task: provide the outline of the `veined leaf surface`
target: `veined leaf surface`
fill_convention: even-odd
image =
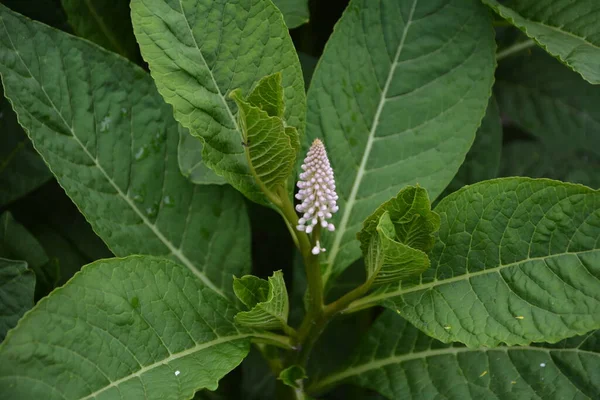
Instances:
[[[482,0],[501,16],[520,29],[539,44],[549,53],[580,74],[584,79],[593,84],[600,84],[600,78],[600,26],[597,21],[600,17],[600,3],[594,0],[571,0],[567,1],[543,0],[514,0],[501,4],[496,0]]]
[[[429,267],[430,263],[426,254],[433,246],[435,238],[434,233],[439,229],[440,219],[438,215],[431,211],[431,206],[426,189],[419,187],[408,186],[404,188],[393,198],[387,201],[380,206],[364,221],[362,229],[357,235],[365,261],[368,279],[373,279],[374,284],[389,283],[403,279],[415,274],[420,274]]]
[[[239,312],[235,317],[236,323],[243,326],[268,329],[281,329],[287,326],[287,321],[289,313],[289,306],[288,295],[282,271],[275,271],[271,277],[266,280],[250,275],[234,279],[234,291],[236,295],[250,310]]]
[[[443,199],[435,209],[441,218],[441,227],[433,249],[430,253],[431,267],[420,278],[389,286],[351,304],[353,310],[378,303],[393,309],[429,335],[445,342],[458,341],[471,347],[496,345],[500,343],[526,345],[532,342],[554,342],[600,328],[600,192],[584,186],[543,179],[503,178],[484,182],[463,188]]]
[[[169,260],[148,256],[131,256],[126,258],[102,260],[88,265],[63,287],[41,301],[19,323],[0,346],[0,397],[8,399],[42,398],[47,399],[133,399],[137,398],[160,399],[189,399],[200,388],[216,389],[218,380],[240,363],[249,350],[249,334],[238,331],[232,322],[236,308],[197,279],[190,270]]]
[[[178,124],[172,118],[171,107],[163,102],[148,74],[124,59],[87,42],[30,20],[0,6],[0,69],[6,93],[34,144],[62,186],[115,255],[146,254],[168,256],[187,267],[209,287],[221,294],[231,293],[232,275],[247,273],[250,265],[249,225],[242,198],[232,188],[208,186],[199,187],[190,183],[180,174],[177,161]]]
[[[148,64],[159,91],[167,102],[173,106],[175,118],[196,137],[203,142],[202,161],[252,200],[265,202],[264,196],[252,178],[243,150],[241,130],[236,118],[237,106],[226,96],[236,88],[247,94],[253,85],[266,75],[281,71],[286,104],[284,118],[289,126],[297,127],[299,134],[303,133],[306,106],[302,71],[287,28],[279,11],[270,1],[233,0],[182,0],[173,6],[166,0],[133,0],[131,5],[134,30],[143,55]]]
[[[340,211],[334,215],[335,234],[325,234],[323,240],[327,249],[325,280],[338,274],[361,255],[355,236],[365,218],[382,203],[392,197],[404,186],[417,183],[426,189],[433,201],[453,178],[471,145],[486,108],[492,84],[495,64],[495,43],[489,13],[478,0],[443,0],[434,2],[414,0],[352,0],[328,43],[311,82],[308,97],[307,143],[318,137],[324,140],[336,178]]]
[[[241,129],[246,155],[251,169],[256,176],[257,182],[270,192],[278,193],[278,188],[283,189],[292,173],[296,158],[296,154],[300,146],[297,130],[293,127],[286,126],[285,122],[282,118],[284,107],[283,89],[281,85],[281,74],[276,73],[262,78],[246,99],[238,88],[229,95],[235,100],[238,107],[238,125]]]
[[[552,345],[546,344],[532,346],[502,347],[491,349],[471,349],[455,344],[445,344],[427,336],[389,309],[379,317],[347,364],[337,372],[321,378],[309,386],[309,390],[318,391],[346,382],[377,391],[389,399],[425,399],[440,398],[461,400],[468,399],[543,399],[547,400],[572,399],[595,399],[600,391],[600,331],[596,331]]]
[[[223,177],[219,176],[212,170],[206,166],[202,159],[202,150],[203,146],[201,142],[190,134],[188,130],[179,125],[178,161],[181,173],[190,180],[193,184],[217,184],[221,185],[227,183]]]

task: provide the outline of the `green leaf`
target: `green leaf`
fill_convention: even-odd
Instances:
[[[0,19],[4,28],[0,33],[0,69],[7,97],[15,104],[19,120],[66,192],[115,255],[145,254],[167,256],[189,268],[201,281],[221,295],[232,294],[232,274],[246,274],[250,266],[249,224],[242,198],[232,188],[192,185],[180,174],[176,156],[178,136],[177,124],[171,116],[171,109],[158,94],[149,75],[123,58],[82,40],[29,20],[0,6]]]
[[[233,283],[233,288],[237,298],[246,306],[251,309],[255,307],[258,303],[265,301],[269,298],[270,286],[268,281],[252,275],[247,275],[240,278],[235,277]]]
[[[357,234],[365,260],[365,264],[367,271],[367,279],[371,279],[376,284],[389,283],[407,278],[412,275],[421,273],[429,267],[429,259],[425,253],[432,248],[435,240],[433,234],[439,229],[440,219],[438,215],[432,211],[426,189],[410,186],[403,189],[393,198],[384,203],[379,207],[364,221],[362,230]]]
[[[430,265],[427,255],[422,251],[400,242],[396,240],[394,225],[387,211],[381,216],[377,230],[377,238],[373,238],[367,254],[371,256],[366,258],[367,275],[369,279],[373,279],[374,284],[393,283],[424,272]]]
[[[503,131],[498,106],[494,96],[490,100],[486,113],[478,130],[473,145],[467,154],[465,160],[454,178],[445,191],[443,197],[467,185],[498,177],[501,157]]]
[[[1,397],[10,399],[29,398],[59,399],[72,398],[121,398],[176,399],[191,398],[201,388],[216,389],[220,378],[237,366],[248,353],[250,334],[238,331],[233,323],[234,308],[201,281],[188,269],[168,260],[149,256],[131,256],[126,258],[103,260],[87,265],[68,283],[37,304],[8,335],[0,347],[0,379],[4,382],[0,391]]]
[[[529,55],[507,59],[498,69],[495,90],[501,111],[521,128],[531,133],[547,146],[553,149],[556,153],[577,150],[586,150],[600,156],[600,86],[591,85],[583,80],[580,76],[568,69],[541,50],[535,50]]]
[[[349,309],[359,309],[372,304],[381,304],[395,310],[427,334],[444,342],[459,341],[470,347],[483,346],[493,347],[500,343],[526,345],[532,342],[552,342],[600,328],[600,192],[578,185],[542,179],[504,178],[484,182],[466,187],[443,199],[434,210],[441,216],[441,226],[434,248],[429,254],[431,268],[418,278],[387,286],[351,304]]]
[[[361,255],[358,243],[354,239],[364,219],[382,203],[406,186],[417,183],[427,189],[433,201],[452,180],[469,149],[485,112],[492,84],[495,65],[495,41],[488,10],[478,0],[443,0],[435,3],[412,0],[384,0],[377,2],[366,0],[352,0],[327,44],[312,80],[308,94],[307,140],[305,146],[318,136],[324,140],[336,178],[339,212],[334,215],[335,234],[325,234],[323,239],[328,265],[324,273],[324,282],[337,275]]]
[[[67,15],[68,21],[76,35],[87,39],[107,49],[115,52],[136,62],[140,55],[131,24],[129,1],[123,1],[115,2],[111,0],[60,0]]]
[[[273,0],[273,2],[279,9],[283,15],[285,22],[289,29],[295,28],[308,22],[309,20],[309,15],[308,0]]]
[[[0,258],[0,342],[3,341],[8,331],[14,327],[25,312],[34,306],[35,275],[31,270],[27,268],[27,263],[23,261],[17,261]]]
[[[279,329],[286,328],[289,311],[289,304],[287,291],[282,271],[275,271],[268,281],[249,275],[239,278],[234,278],[233,288],[236,295],[251,311],[241,311],[235,316],[235,320],[239,325],[257,328],[270,329]]]
[[[286,385],[298,389],[302,389],[302,381],[307,378],[306,372],[302,366],[297,365],[293,365],[280,372],[278,379],[282,381]]]
[[[596,398],[600,390],[600,331],[593,331],[586,335],[569,339],[555,345],[546,344],[531,346],[470,349],[456,344],[452,345],[444,344],[427,336],[390,310],[386,311],[378,319],[355,352],[350,361],[336,372],[311,384],[309,390],[319,392],[343,382],[347,382],[377,391],[389,399],[429,399],[436,398],[459,399],[565,399],[569,398],[588,399]]]
[[[600,83],[600,71],[598,67],[600,63],[600,26],[596,23],[600,15],[600,6],[593,0],[574,0],[564,3],[557,2],[552,0],[516,0],[510,1],[503,5],[496,0],[482,0],[501,16],[520,29],[548,52],[578,73],[586,80],[594,85]]]
[[[363,223],[363,227],[357,235],[363,254],[366,254],[370,240],[376,233],[382,216],[387,213],[390,221],[393,225],[389,235],[392,239],[396,239],[400,242],[416,249],[427,252],[433,247],[435,240],[433,234],[439,229],[440,221],[439,215],[432,211],[427,191],[421,187],[408,186],[399,191],[397,195],[379,206]]]
[[[249,104],[266,112],[268,116],[272,117],[276,116],[282,118],[285,106],[284,101],[284,93],[282,85],[282,77],[281,73],[276,73],[274,74],[268,75],[260,79],[245,100]],[[232,92],[232,98],[234,97]]]
[[[37,188],[52,178],[52,175],[17,122],[16,116],[7,100],[0,96],[0,208],[18,199]]]
[[[583,184],[596,189],[600,189],[600,156],[587,151],[567,152],[549,148],[536,141],[513,141],[503,148],[500,176],[524,176],[536,178],[549,178],[564,181]]]
[[[183,0],[174,6],[164,0],[133,0],[131,4],[134,30],[144,58],[148,63],[159,92],[173,108],[175,119],[203,142],[202,161],[252,200],[265,203],[264,195],[253,179],[244,152],[241,128],[236,120],[236,104],[226,96],[237,87],[244,93],[248,93],[253,85],[265,75],[281,72],[286,104],[284,116],[287,125],[296,127],[301,136],[304,129],[305,95],[300,64],[290,37],[279,10],[269,1],[235,0]]]
[[[211,184],[215,184],[222,185],[227,183],[223,177],[219,176],[202,162],[202,142],[190,135],[188,130],[179,125],[178,127],[179,131],[178,160],[181,173],[193,183],[198,185]]]
[[[250,167],[259,184],[274,194],[279,193],[279,188],[284,188],[288,178],[292,173],[296,158],[296,153],[299,149],[300,145],[296,129],[292,127],[287,127],[281,116],[284,107],[283,102],[283,91],[280,74],[274,74],[261,79],[254,90],[244,99],[239,89],[234,90],[229,96],[237,102],[239,115],[238,123],[242,132],[242,138]]]
[[[9,212],[4,212],[0,217],[0,257],[7,259],[24,261],[31,269],[35,274],[35,298],[38,299],[46,295],[56,287],[60,279],[60,273],[58,264],[50,259],[42,246],[37,239],[24,226],[17,222]]]

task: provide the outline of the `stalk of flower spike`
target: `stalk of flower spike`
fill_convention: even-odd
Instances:
[[[295,197],[303,202],[296,206],[296,211],[304,214],[298,221],[297,230],[310,234],[314,231],[315,245],[312,249],[312,253],[316,255],[327,250],[320,245],[320,231],[317,227],[325,228],[330,231],[335,231],[335,226],[328,221],[338,209],[336,189],[334,175],[324,146],[320,139],[315,139],[312,144],[301,167],[303,171],[297,184],[299,191]]]

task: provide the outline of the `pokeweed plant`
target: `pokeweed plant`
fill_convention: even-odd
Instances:
[[[328,41],[305,96],[303,72],[288,29],[307,21],[307,2],[256,0],[131,0],[131,19],[135,36],[151,74],[136,65],[135,42],[119,21],[73,1],[62,1],[74,32],[109,49],[34,21],[0,5],[0,73],[5,94],[32,144],[14,170],[28,178],[25,186],[11,174],[0,197],[5,204],[42,184],[49,176],[37,154],[115,257],[88,263],[66,283],[38,240],[6,210],[0,230],[1,321],[0,394],[4,399],[164,399],[211,398],[211,391],[220,398],[372,398],[371,390],[388,399],[471,398],[531,399],[598,398],[600,389],[600,192],[584,185],[516,176],[498,179],[502,130],[498,102],[514,121],[549,146],[558,143],[574,151],[598,140],[597,111],[565,94],[572,89],[597,99],[600,10],[592,1],[576,0],[563,7],[552,2],[472,0],[352,0]],[[273,265],[269,279],[251,275],[250,226],[243,196],[280,214],[303,264],[295,266],[293,286],[288,265]],[[539,96],[513,73],[542,58],[557,82],[574,82]],[[493,25],[513,24],[531,38],[511,43],[497,54]],[[550,61],[541,49],[532,50],[520,67],[506,68],[537,44],[560,61]],[[552,122],[576,127],[574,143]],[[491,94],[498,60],[498,100]],[[346,382],[366,390],[343,392]],[[358,280],[347,277],[358,266]],[[553,106],[562,120],[552,119]]]

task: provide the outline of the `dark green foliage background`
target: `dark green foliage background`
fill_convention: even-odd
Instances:
[[[512,176],[542,177],[583,184],[596,189],[600,188],[600,85],[592,86],[567,67],[537,48],[531,48],[499,60],[493,99],[466,160],[454,180],[438,200],[466,185],[497,177]],[[50,279],[36,271],[36,301],[71,278],[82,265],[113,256],[46,168],[16,120],[14,113],[5,99],[0,99],[0,215],[8,213],[35,238],[45,253],[46,266],[53,269]],[[265,278],[278,268],[283,270],[291,300],[292,318],[302,310],[303,276],[294,270],[296,253],[285,224],[275,211],[245,199],[252,231],[252,274]],[[337,22],[348,4],[347,0],[309,0],[310,21],[289,31],[299,55],[307,89],[315,66]],[[240,366],[223,380],[217,392],[198,392],[195,399],[276,399],[273,381],[264,377],[272,378],[263,360],[254,351]],[[380,310],[368,309],[336,321],[316,345],[316,356],[310,362],[317,376],[322,371],[336,369],[327,362],[340,359],[359,343],[366,330],[355,326],[366,326],[376,318]],[[0,0],[5,5],[15,11],[64,31],[85,37],[87,31],[68,17],[60,0]],[[105,46],[147,69],[135,42],[128,7],[120,6],[112,10],[111,18],[120,21],[119,38],[125,46],[117,49],[111,48],[111,42],[99,40],[99,44]],[[506,26],[498,20],[496,31],[499,52],[524,39],[516,28]],[[341,386],[328,394],[327,399],[375,399],[381,397],[367,390]],[[329,294],[347,290],[343,285],[363,281],[364,274],[361,262],[357,262],[343,274]],[[16,252],[4,243],[0,243],[0,258],[11,258]],[[577,131],[585,122],[587,137],[577,137]],[[342,337],[335,333],[336,329],[343,332]]]

